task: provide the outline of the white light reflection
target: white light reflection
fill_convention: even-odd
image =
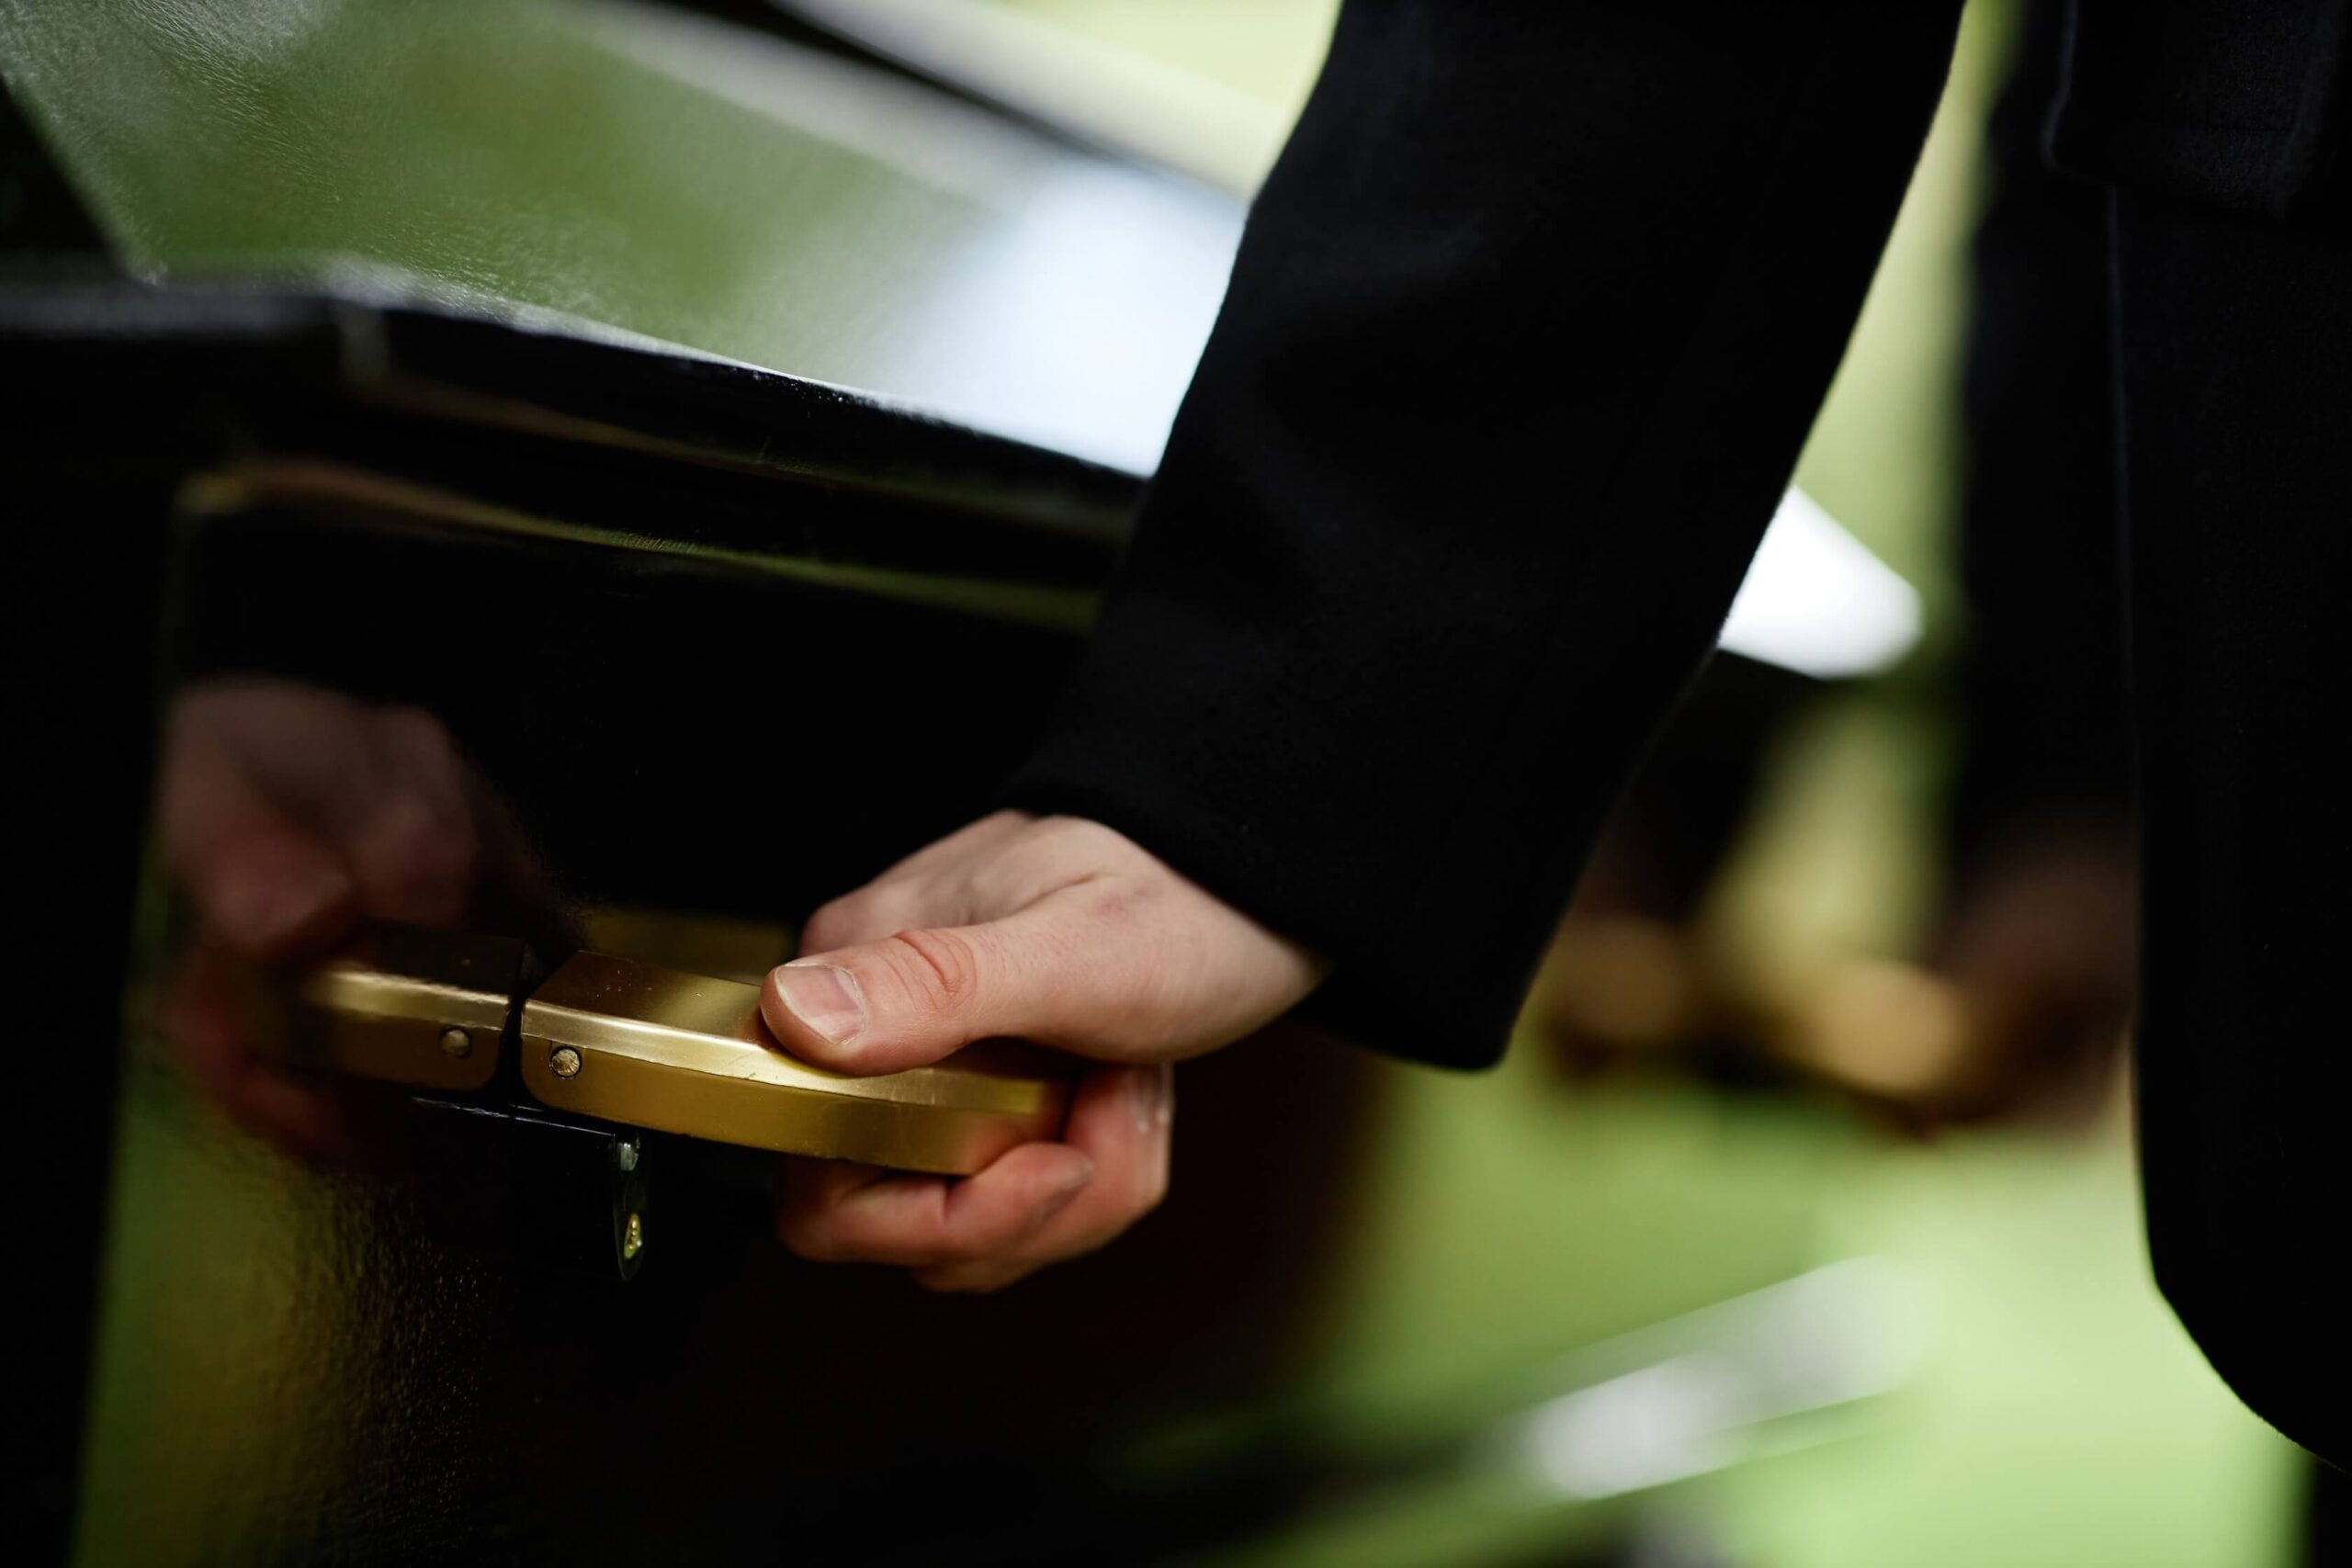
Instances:
[[[1224,198],[1130,169],[1077,161],[1038,181],[1015,211],[944,270],[891,371],[944,416],[1142,474],[1154,470],[1223,297],[1239,230],[1238,215]]]
[[[883,166],[876,190],[933,216],[915,254],[872,256],[873,285],[832,304],[870,312],[879,324],[855,334],[848,364],[835,343],[831,380],[936,417],[1145,475],[1153,472],[1222,300],[1247,209],[1242,199],[1182,178],[1074,149],[1003,116],[871,67],[702,21],[613,7],[592,11],[631,60]],[[772,367],[807,376],[806,363]]]
[[[1881,671],[1900,660],[1918,640],[1922,625],[1921,602],[1909,583],[1881,561],[1804,493],[1792,488],[1784,495],[1721,632],[1720,646],[1731,651],[1823,679],[1845,678]]]
[[[1772,1423],[1890,1391],[1908,1378],[1918,1359],[1920,1329],[1915,1295],[1894,1270],[1872,1259],[1849,1259],[1629,1337],[1595,1353],[1646,1351],[1653,1357],[1641,1366],[1551,1400],[1525,1417],[1519,1430],[1525,1461],[1547,1485],[1572,1497],[1590,1499],[1638,1491],[1713,1471],[1788,1441]]]

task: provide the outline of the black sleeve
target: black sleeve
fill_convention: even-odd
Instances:
[[[1933,112],[1951,52],[1959,0],[1350,0],[1316,94],[1254,209],[1220,318],[1057,728],[1009,790],[1012,803],[1109,822],[1229,901],[1332,959],[1335,974],[1310,1009],[1327,1028],[1397,1055],[1468,1066],[1494,1059],[1590,842],[1660,718],[1705,659],[1839,356]]]

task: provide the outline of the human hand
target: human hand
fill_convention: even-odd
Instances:
[[[176,698],[170,712],[158,791],[157,830],[164,867],[195,907],[198,934],[168,985],[162,1018],[164,1036],[192,1084],[247,1130],[304,1156],[359,1157],[376,1144],[385,1100],[360,1085],[291,1070],[258,1054],[254,971],[322,958],[341,944],[365,918],[445,928],[483,917],[503,925],[553,920],[553,897],[509,818],[437,719],[419,709],[374,706],[333,691],[285,682],[237,681],[195,686]]]
[[[987,1292],[1104,1245],[1157,1206],[1168,1188],[1175,1061],[1212,1051],[1263,1028],[1307,995],[1326,973],[1320,960],[1208,894],[1115,830],[1086,819],[1000,811],[931,846],[813,915],[803,929],[803,957],[769,973],[761,998],[765,1021],[793,1053],[832,1070],[872,1075],[927,1066],[979,1039],[1013,1036],[1093,1061],[1079,1085],[1062,1141],[1024,1144],[966,1179],[910,1176],[843,1162],[788,1158],[778,1191],[778,1234],[794,1251],[811,1259],[898,1264],[933,1290]]]

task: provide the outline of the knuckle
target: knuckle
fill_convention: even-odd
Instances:
[[[888,939],[903,980],[941,1011],[957,1011],[970,1008],[981,986],[981,957],[974,942],[961,931],[939,929],[900,931]]]
[[[1083,912],[1090,921],[1102,925],[1122,925],[1132,923],[1157,900],[1159,890],[1140,879],[1118,874],[1107,874],[1090,880],[1080,890]]]

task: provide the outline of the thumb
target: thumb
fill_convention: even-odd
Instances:
[[[1034,910],[986,924],[903,931],[885,939],[796,960],[770,972],[762,991],[762,1014],[787,1049],[820,1066],[860,1075],[893,1072],[930,1065],[978,1039],[1011,1035],[1081,1049],[1086,1020],[1073,1015],[1115,987],[1117,979],[1091,965],[1086,987],[1074,987],[1056,954],[1069,947]]]

